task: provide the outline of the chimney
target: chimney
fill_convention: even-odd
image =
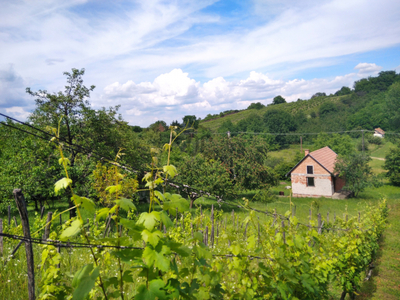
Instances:
[[[306,157],[309,153],[309,149],[305,149],[305,155]]]

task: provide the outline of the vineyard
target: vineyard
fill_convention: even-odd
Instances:
[[[185,185],[172,182],[178,171],[169,161],[173,137],[164,149],[168,154],[167,164],[160,168],[156,167],[157,158],[153,156],[149,170],[144,177],[150,200],[148,211],[139,213],[132,201],[124,197],[123,187],[116,163],[112,169],[113,180],[109,181],[104,191],[107,201],[103,207],[99,207],[92,200],[75,194],[69,174],[69,160],[64,156],[62,143],[58,143],[57,130],[53,142],[59,150],[59,162],[65,172],[65,177],[55,183],[55,192],[69,191],[73,203],[78,215],[64,222],[60,222],[60,212],[48,213],[47,218],[38,214],[28,227],[11,221],[2,223],[3,265],[0,281],[6,284],[8,278],[18,278],[19,290],[0,289],[0,299],[34,299],[35,295],[39,299],[332,299],[334,291],[340,290],[339,298],[344,299],[347,294],[354,298],[378,250],[378,240],[385,228],[387,213],[387,205],[384,199],[376,205],[364,207],[356,216],[346,214],[313,217],[311,212],[308,220],[296,218],[296,207],[291,204],[286,214],[279,214],[275,211],[255,209],[246,197],[238,205],[198,190],[198,195],[216,200],[211,210],[189,209],[189,200],[171,190],[185,190]],[[24,196],[19,189],[13,191],[23,223],[27,220]],[[229,215],[220,209],[220,205],[231,206],[232,211]],[[23,256],[17,245],[25,244],[27,256]],[[234,210],[246,211],[240,217]],[[19,261],[12,259],[12,255],[19,255]],[[18,277],[11,275],[16,272],[20,273]],[[32,255],[28,254],[29,248],[33,250]],[[95,216],[85,219],[83,215]]]

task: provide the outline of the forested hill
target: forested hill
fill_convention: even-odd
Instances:
[[[379,127],[385,130],[398,130],[400,123],[400,75],[393,71],[383,71],[376,77],[364,78],[354,83],[354,88],[343,87],[334,94],[328,95],[322,92],[316,94],[309,100],[299,99],[295,102],[286,103],[282,97],[278,96],[274,99],[275,103],[265,106],[260,103],[252,103],[248,109],[240,111],[228,111],[215,115],[208,115],[199,125],[214,132],[262,132],[279,133],[304,132],[341,131],[359,129],[372,130]]]

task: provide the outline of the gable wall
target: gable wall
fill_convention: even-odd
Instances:
[[[292,192],[294,197],[318,197],[322,196],[327,197],[332,197],[334,190],[334,185],[331,174],[326,170],[318,163],[313,159],[311,157],[307,157],[304,161],[293,170],[291,174],[292,188]],[[315,186],[307,186],[307,181],[306,177],[314,177]],[[314,170],[314,174],[307,174],[307,166],[309,166],[312,165]]]
[[[314,168],[314,174],[321,174],[330,175],[330,173],[326,170],[318,163],[313,159],[310,157],[308,157],[292,171],[292,174],[307,174],[307,166],[312,165]]]

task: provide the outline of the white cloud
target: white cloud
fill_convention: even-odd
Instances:
[[[124,84],[114,83],[105,88],[106,99],[123,103],[122,107],[123,115],[130,123],[146,126],[157,120],[163,120],[169,123],[176,119],[180,120],[185,115],[194,114],[198,117],[204,117],[209,113],[216,113],[229,109],[246,109],[251,102],[260,102],[268,105],[276,95],[281,95],[289,102],[299,99],[308,99],[317,92],[334,93],[343,86],[351,86],[358,75],[354,73],[329,79],[314,79],[310,80],[298,79],[286,81],[280,80],[275,80],[264,74],[252,71],[246,79],[238,81],[228,81],[220,76],[202,84],[190,78],[188,74],[179,69],[175,69],[170,72],[159,76],[152,82],[135,83],[131,80]],[[140,121],[136,118],[140,116]]]
[[[7,114],[11,115],[11,117],[14,117],[20,120],[25,120],[29,117],[30,113],[31,112],[24,111],[26,110],[22,107],[13,106],[15,107],[6,108],[6,110],[5,110]]]
[[[360,63],[353,69],[359,70],[358,72],[358,76],[363,77],[371,75],[377,75],[382,69],[382,67],[377,65],[374,63]]]
[[[247,11],[235,11],[236,17],[213,9],[214,0],[189,1],[185,0],[167,1],[158,0],[113,2],[80,0],[72,1],[60,1],[56,0],[34,1],[3,1],[0,13],[0,80],[3,73],[16,75],[14,82],[0,81],[0,107],[23,107],[28,111],[34,101],[25,95],[25,87],[30,86],[33,90],[44,89],[54,92],[63,90],[65,82],[62,72],[75,68],[86,68],[85,83],[95,84],[97,88],[91,98],[94,107],[122,104],[125,115],[135,124],[147,125],[153,119],[179,119],[183,113],[203,115],[225,109],[244,108],[252,101],[262,101],[266,103],[279,93],[291,100],[310,97],[316,91],[329,92],[344,85],[351,86],[353,81],[359,79],[355,74],[340,76],[334,79],[321,79],[303,80],[300,71],[306,70],[342,64],[349,56],[400,45],[400,2],[391,0],[371,1],[366,0],[344,1],[340,0],[318,1],[302,1],[254,0],[246,4]],[[376,74],[378,66],[370,64],[357,69],[360,76]],[[348,70],[336,74],[347,74]]]

